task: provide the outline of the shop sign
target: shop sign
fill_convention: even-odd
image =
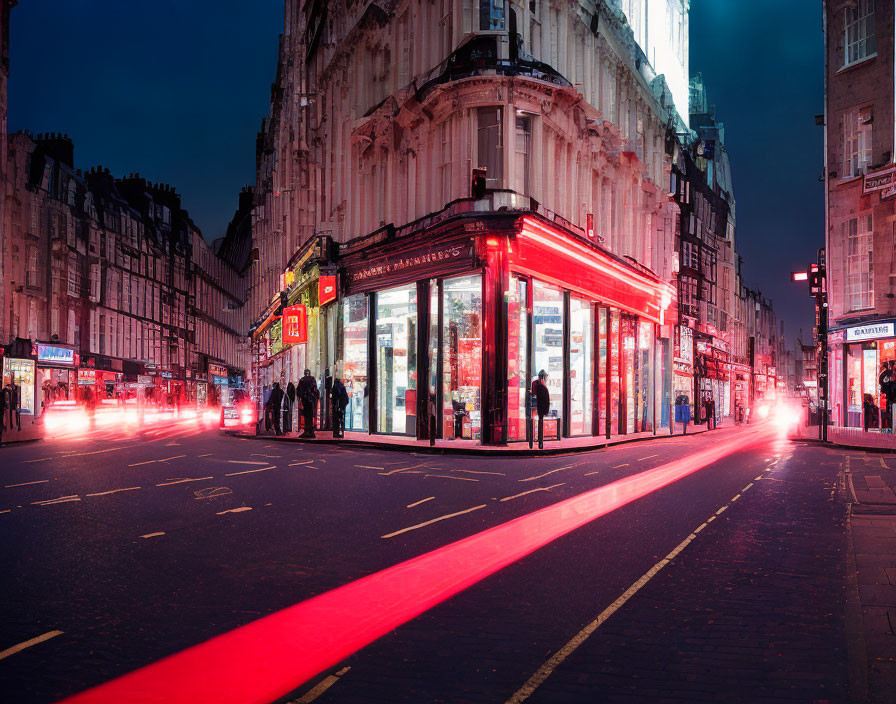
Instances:
[[[691,365],[686,363],[675,360],[673,363],[673,369],[676,374],[691,376],[692,374],[692,369]]]
[[[149,375],[137,375],[137,383],[145,385],[153,385],[153,377]]]
[[[896,185],[896,166],[892,166],[882,171],[864,175],[863,190],[863,194],[881,190]]]
[[[211,375],[211,380],[214,385],[225,386],[229,385],[229,380],[227,376]]]
[[[842,344],[845,339],[845,333],[842,329],[828,333],[828,341],[829,345],[835,345]]]
[[[88,369],[81,369],[78,373],[78,385],[95,385],[96,381],[96,371]]]
[[[209,364],[208,366],[209,374],[213,376],[218,376],[227,377],[227,369],[223,365],[215,364]]]
[[[167,379],[171,379],[173,378],[173,374],[171,372],[167,371],[162,371],[158,374],[163,378]]]
[[[681,324],[678,328],[679,333],[678,348],[676,357],[679,358],[690,367],[693,363],[693,354],[694,350],[693,339],[693,333],[691,328]]]
[[[282,333],[281,340],[282,344],[299,344],[307,342],[307,309],[305,305],[301,304],[297,304],[283,309],[282,326]]]
[[[20,397],[19,401],[21,414],[28,415],[34,415],[35,369],[35,360],[9,357],[3,357],[3,365],[2,386],[6,386],[13,379],[19,390]]]
[[[318,302],[320,306],[330,302],[336,299],[337,281],[335,275],[328,275],[319,277],[318,292]]]
[[[358,270],[349,272],[349,279],[354,283],[362,283],[369,280],[400,273],[413,272],[419,271],[421,279],[426,271],[453,262],[462,263],[471,253],[469,243],[460,243],[428,248],[407,254],[397,254],[393,256],[385,256],[378,258],[377,263],[368,265]]]
[[[68,348],[42,344],[37,344],[37,356],[38,362],[44,362],[56,364],[74,365],[74,351]]]
[[[854,327],[847,328],[846,333],[846,340],[850,342],[869,340],[894,336],[894,323],[890,322],[886,323],[877,323]]]

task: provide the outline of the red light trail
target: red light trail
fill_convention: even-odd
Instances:
[[[606,514],[701,469],[733,453],[768,442],[778,430],[767,423],[738,433],[691,455],[586,492],[473,535],[279,611],[65,700],[66,704],[177,703],[266,704],[286,694],[402,624],[562,536]]]

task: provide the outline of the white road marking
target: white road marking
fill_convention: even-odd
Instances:
[[[533,480],[542,478],[551,474],[568,469],[580,466],[585,463],[581,462],[575,464],[555,469],[536,476],[525,478],[517,481],[524,482],[533,481]]]
[[[111,448],[100,450],[95,451],[78,453],[72,454],[67,456],[66,459],[70,457],[83,456],[92,455],[110,452],[119,450],[124,449],[128,449],[125,447],[119,447],[115,448]]]
[[[415,530],[453,517],[469,513],[486,507],[486,504],[482,504],[465,510],[446,515],[412,526],[381,536],[381,538],[386,539],[391,538],[409,531]]]
[[[0,514],[7,513],[11,511],[11,509],[8,509],[4,510],[0,510]]]
[[[139,536],[139,537],[144,539],[165,535],[166,533],[164,532],[153,532],[155,533],[151,533]]]
[[[273,466],[264,467],[260,468],[247,470],[231,473],[227,473],[223,475],[228,477],[233,476],[270,470],[276,468]]]
[[[478,482],[478,479],[461,477],[456,477],[448,475],[425,474],[424,478],[432,477],[435,478],[447,478],[457,480],[474,482]],[[411,473],[420,473],[418,472],[408,472]]]
[[[72,496],[59,497],[59,498],[40,501],[32,502],[32,505],[50,505],[58,503],[62,503],[74,501],[81,501],[79,495],[70,495]]]
[[[219,512],[215,515],[222,515],[230,513],[237,513],[252,510],[251,507],[244,506]]]
[[[454,469],[450,471],[465,473],[491,475],[506,476],[506,473],[497,472],[481,471],[458,469]]]
[[[380,473],[381,476],[387,476],[396,473],[403,472],[409,470],[427,466],[423,464],[418,464],[416,465],[412,465],[405,467],[392,470],[385,472]]]
[[[287,704],[309,704],[315,700],[328,689],[339,680],[340,677],[349,671],[350,667],[346,666],[334,674],[326,677],[314,687],[301,697]]]
[[[232,460],[227,460],[228,463],[240,464],[253,465],[266,465],[270,463],[262,461],[254,461]]]
[[[435,497],[431,496],[408,505],[407,504],[407,508],[410,508],[415,507],[427,501],[435,499]]]
[[[50,480],[38,480],[36,481],[26,482],[17,484],[7,485],[3,488],[10,488],[23,486],[37,484],[46,483]]]
[[[208,480],[214,478],[211,476],[206,477],[196,478],[188,478],[173,480],[157,484],[156,485],[157,487],[161,486],[165,486],[189,482],[202,481]]]
[[[291,463],[290,463],[286,466],[295,466],[312,464],[315,460],[304,460],[306,461],[302,461]]]
[[[213,454],[211,453],[207,453],[205,454],[201,454],[196,457],[200,458],[210,456]]]
[[[636,461],[641,461],[659,456],[658,454],[654,454],[654,455],[647,456],[642,458],[640,458]]]
[[[502,498],[499,500],[502,502],[508,501],[514,499],[533,493],[543,491],[549,491],[549,490],[565,484],[566,483],[560,483],[547,487],[537,488],[514,495]]]
[[[378,470],[382,470],[385,468],[383,467],[376,466],[360,465],[355,465],[355,467],[360,468],[374,469]]]
[[[141,489],[143,487],[135,486],[136,487],[131,487],[112,490],[96,493],[88,494],[84,495],[90,497],[93,496],[97,496],[108,495],[120,492],[135,490]]]
[[[0,652],[0,660],[4,659],[25,649],[46,641],[56,636],[61,635],[64,631],[57,630],[53,630],[9,648]]]

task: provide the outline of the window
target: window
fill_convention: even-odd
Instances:
[[[448,203],[451,199],[451,178],[452,174],[451,163],[451,123],[450,119],[443,122],[438,128],[439,136],[439,165],[438,169],[442,200],[442,204]]]
[[[28,245],[27,250],[26,284],[30,287],[39,287],[38,246]]]
[[[569,364],[570,414],[569,427],[571,435],[592,435],[592,386],[594,311],[590,302],[573,296],[570,300],[569,341]]]
[[[508,440],[524,440],[526,436],[526,418],[527,414],[526,399],[529,386],[528,367],[528,341],[527,280],[511,274],[507,301],[508,343]]]
[[[844,11],[845,38],[844,45],[844,67],[876,55],[875,19],[874,14],[874,0],[856,0],[853,7],[846,7]]]
[[[515,185],[521,193],[528,195],[531,187],[530,182],[531,127],[531,116],[518,116],[516,118],[515,146],[516,166],[516,181]]]
[[[480,31],[504,31],[504,0],[479,0]]]
[[[870,214],[847,220],[841,224],[842,236],[846,243],[846,311],[856,311],[873,307],[873,259],[872,244],[873,238],[872,217]]]
[[[378,432],[412,435],[416,435],[416,365],[417,309],[416,284],[385,290],[376,294],[376,301],[377,427]]]
[[[502,128],[503,116],[503,109],[499,107],[485,107],[477,109],[478,129],[478,166],[486,169],[486,188],[501,188],[503,183],[503,132]]]
[[[543,370],[548,374],[546,382],[550,395],[550,416],[561,418],[563,405],[563,329],[564,323],[563,294],[560,289],[535,281],[533,287],[533,343],[534,347],[532,374],[536,375]],[[552,424],[551,431],[545,430],[546,435],[552,434],[554,428]]]
[[[80,297],[81,293],[81,284],[80,279],[79,264],[77,255],[71,254],[68,259],[68,285],[67,290],[68,296],[76,298]]]
[[[343,318],[344,362],[343,381],[349,396],[349,404],[345,414],[345,428],[351,430],[368,430],[368,424],[368,362],[367,358],[368,346],[368,298],[364,293],[348,297],[343,300]]]
[[[481,320],[482,306],[482,276],[472,275],[446,279],[443,283],[442,315],[443,319],[442,341],[443,371],[442,377],[445,426],[443,433],[444,437],[451,438],[481,439],[481,398],[482,340]]]
[[[870,107],[860,109],[855,108],[844,113],[843,120],[843,177],[848,178],[863,174],[872,161],[872,113]]]

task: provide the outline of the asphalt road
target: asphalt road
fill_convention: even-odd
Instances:
[[[55,630],[62,633],[11,654],[0,653],[0,689],[6,702],[48,702],[72,695],[295,604],[573,497],[635,485],[623,480],[655,467],[687,467],[689,458],[716,451],[726,455],[673,482],[648,473],[647,495],[593,517],[577,503],[557,519],[575,514],[582,525],[565,535],[545,537],[542,545],[502,569],[483,569],[456,596],[421,607],[420,613],[303,683],[277,701],[361,702],[846,701],[843,602],[845,551],[842,505],[836,494],[838,454],[833,450],[781,441],[770,428],[721,429],[704,435],[635,443],[587,453],[551,457],[490,458],[426,455],[234,438],[210,430],[173,426],[137,437],[111,433],[0,449],[1,651]],[[519,522],[527,540],[550,533],[551,523]],[[411,583],[398,596],[412,603],[422,598]],[[470,560],[447,568],[471,574]]]

